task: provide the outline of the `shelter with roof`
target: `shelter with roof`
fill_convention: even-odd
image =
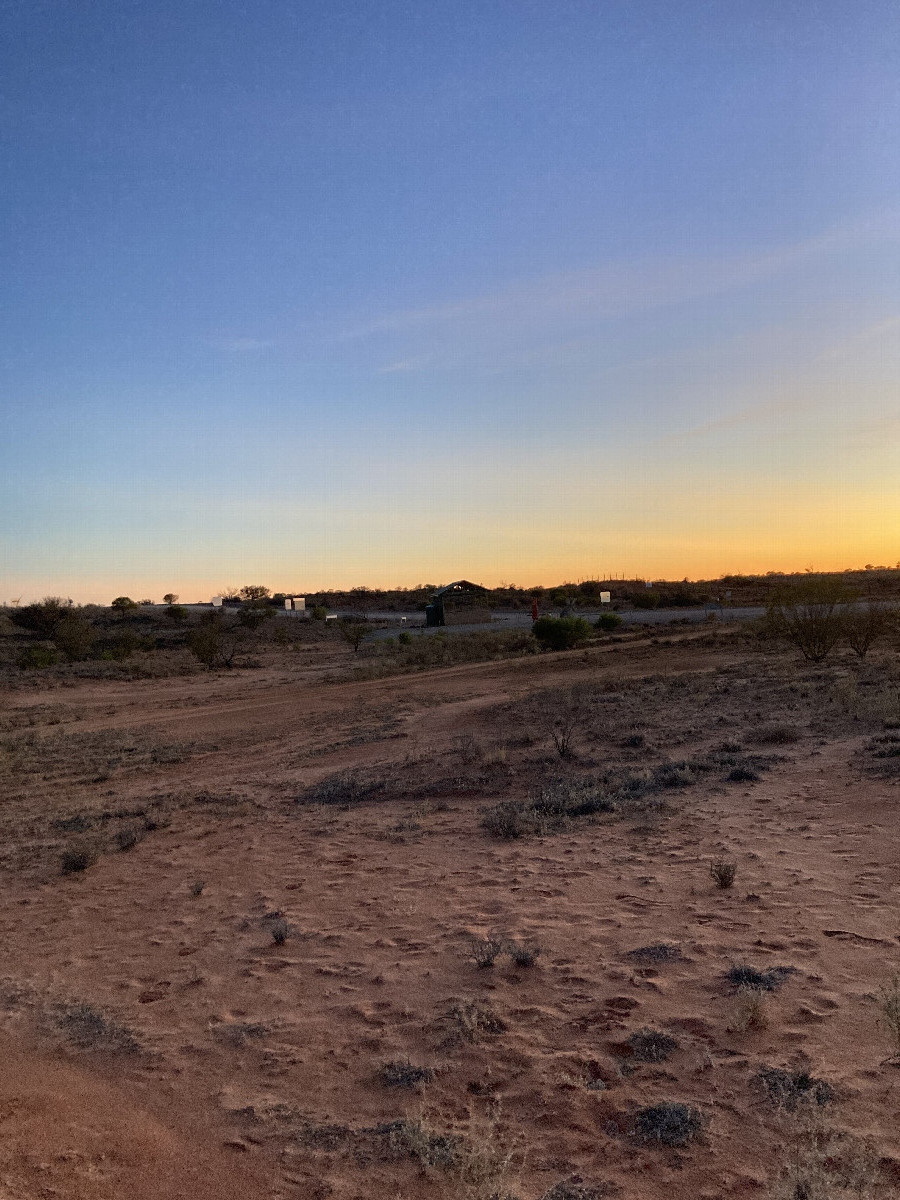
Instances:
[[[487,588],[467,580],[459,580],[438,589],[425,609],[426,625],[431,627],[453,625],[490,623],[492,617],[486,602]]]

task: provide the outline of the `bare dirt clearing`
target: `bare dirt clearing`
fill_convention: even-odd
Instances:
[[[363,681],[324,682],[349,671],[350,651],[332,646],[249,671],[17,690],[0,703],[4,962],[0,996],[10,1064],[0,1096],[6,1132],[0,1178],[10,1197],[198,1196],[580,1200],[610,1195],[656,1200],[791,1195],[783,1171],[825,1182],[808,1196],[891,1196],[900,1193],[899,1074],[879,1018],[878,991],[900,966],[900,859],[897,842],[900,682],[896,656],[811,667],[737,637],[688,634],[660,645],[638,642]],[[733,886],[717,886],[710,865],[734,864]]]

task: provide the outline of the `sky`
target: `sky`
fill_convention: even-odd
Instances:
[[[597,577],[714,578],[725,573],[892,564],[900,560],[900,18],[895,0],[558,0],[90,0],[0,0],[0,601],[54,594],[105,604],[114,596],[200,598],[250,582],[297,594],[328,587],[440,584],[461,577],[526,586]]]

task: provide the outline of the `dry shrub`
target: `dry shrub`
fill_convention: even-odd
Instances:
[[[98,846],[93,842],[84,841],[65,849],[61,855],[60,866],[62,874],[70,874],[82,872],[99,862],[100,854]]]
[[[889,1035],[894,1045],[894,1057],[900,1059],[900,973],[895,973],[887,984],[883,985],[878,991],[879,1016],[880,1022]]]
[[[478,968],[491,968],[505,948],[505,944],[503,939],[493,935],[488,937],[472,939],[469,944],[468,955]]]
[[[726,890],[731,888],[735,880],[737,868],[735,863],[722,861],[710,863],[709,871],[714,882],[719,889]]]
[[[727,1026],[728,1032],[740,1034],[765,1030],[769,1025],[769,1018],[765,993],[758,990],[742,988],[738,990],[732,1015]]]
[[[879,1187],[880,1173],[878,1155],[869,1144],[846,1133],[834,1129],[825,1124],[819,1110],[805,1110],[799,1118],[785,1117],[783,1137],[779,1139],[783,1160],[779,1173],[770,1183],[767,1200],[872,1200],[878,1197],[890,1198],[895,1192]]]
[[[640,1110],[636,1115],[630,1129],[630,1136],[637,1142],[647,1145],[660,1145],[668,1147],[684,1147],[697,1138],[703,1130],[705,1123],[700,1111],[682,1102],[663,1102]]]
[[[453,1001],[438,1020],[438,1029],[444,1035],[442,1045],[449,1047],[465,1042],[476,1043],[504,1032],[507,1027],[505,1023],[489,1005],[479,1000]]]

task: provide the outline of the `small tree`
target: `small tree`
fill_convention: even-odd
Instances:
[[[352,648],[355,653],[357,653],[368,631],[366,624],[358,621],[344,620],[339,623],[339,630],[343,638]]]
[[[190,633],[187,640],[188,647],[198,660],[211,670],[218,668],[230,668],[239,643],[238,631],[218,612],[212,612],[203,615],[199,624]]]
[[[239,589],[240,598],[246,602],[257,603],[268,599],[270,595],[270,589],[262,585],[245,585]]]
[[[168,593],[163,596],[163,603],[168,606],[172,606],[176,604],[179,598],[177,594],[172,593]]]
[[[137,602],[126,596],[120,596],[113,600],[110,607],[117,612],[123,620],[127,613],[132,612],[138,608]]]
[[[851,597],[839,580],[812,578],[778,589],[773,595],[768,606],[767,618],[770,630],[774,635],[797,647],[806,659],[813,662],[822,662],[839,642],[844,633],[847,604]]]
[[[868,652],[876,642],[886,637],[897,625],[897,611],[869,599],[865,605],[849,605],[843,615],[843,635],[848,644],[861,660],[865,658]]]

